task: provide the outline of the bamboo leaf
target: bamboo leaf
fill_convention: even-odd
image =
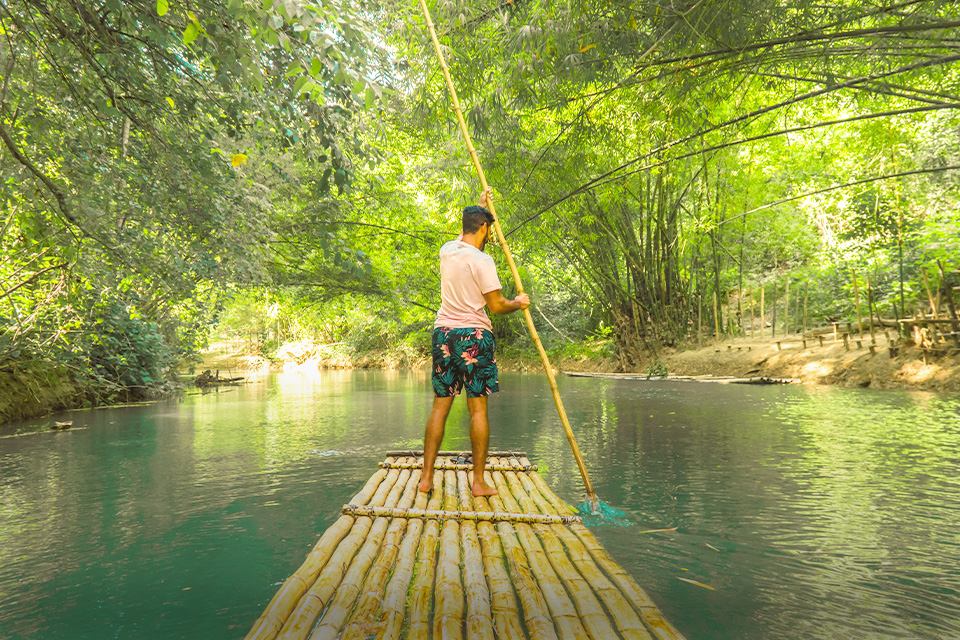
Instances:
[[[717,590],[710,586],[697,581],[681,577],[677,577],[678,580],[684,581],[697,586],[711,590]]]

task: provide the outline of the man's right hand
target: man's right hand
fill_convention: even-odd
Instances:
[[[530,299],[528,294],[524,293],[515,298],[514,302],[520,305],[519,306],[520,310],[527,309],[530,305]]]

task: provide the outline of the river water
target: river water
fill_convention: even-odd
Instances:
[[[645,587],[687,639],[958,639],[960,630],[960,396],[797,386],[762,387],[561,377],[561,392],[599,496],[625,516],[591,526],[613,556]],[[418,372],[327,371],[276,375],[237,389],[144,406],[77,412],[4,428],[0,438],[0,638],[158,638],[241,639],[273,594],[391,448],[418,448],[430,400],[426,375]],[[584,492],[543,376],[502,375],[502,392],[491,399],[492,449],[527,450],[559,495],[576,504]],[[456,402],[443,448],[470,448],[465,404]],[[63,433],[47,430],[54,419],[72,419],[75,427]]]

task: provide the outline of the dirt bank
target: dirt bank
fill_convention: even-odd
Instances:
[[[705,344],[702,348],[664,350],[659,357],[671,375],[705,375],[746,377],[797,378],[808,384],[816,384],[893,389],[914,389],[947,392],[960,392],[960,350],[935,356],[915,348],[902,348],[891,358],[887,338],[879,334],[873,352],[869,348],[871,339],[867,335],[859,347],[854,340],[849,341],[849,351],[842,341],[833,342],[832,336],[825,336],[822,348],[818,339],[808,339],[805,348],[799,335],[775,339],[758,339],[742,338]],[[639,373],[646,373],[651,361],[633,369]],[[565,369],[578,370],[573,363],[567,363]],[[596,371],[592,366],[583,370]]]

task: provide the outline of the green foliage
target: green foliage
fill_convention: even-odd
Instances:
[[[647,379],[654,377],[666,378],[669,374],[668,368],[666,365],[661,359],[657,358],[647,367]]]

